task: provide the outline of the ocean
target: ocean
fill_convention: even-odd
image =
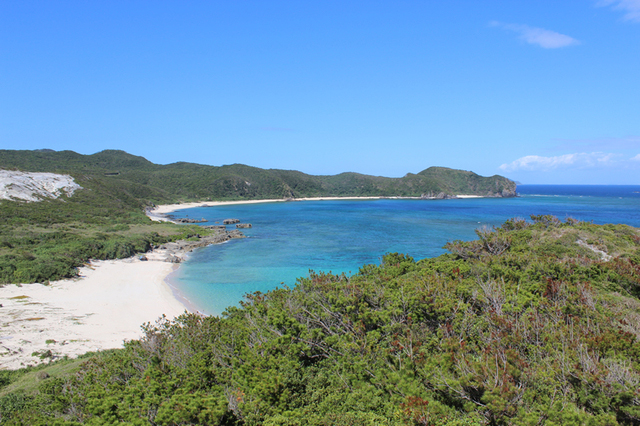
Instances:
[[[191,208],[172,212],[173,217],[206,218],[212,224],[228,218],[237,218],[254,227],[241,231],[248,237],[196,250],[168,280],[177,293],[199,311],[212,315],[221,315],[227,307],[237,305],[245,294],[257,291],[266,292],[277,287],[294,286],[298,278],[308,276],[310,270],[352,274],[365,264],[378,264],[385,253],[396,252],[408,254],[417,260],[446,253],[443,247],[449,241],[474,239],[477,228],[498,226],[508,219],[516,217],[528,219],[533,214],[551,214],[563,220],[569,217],[598,224],[619,223],[640,227],[640,186],[582,185],[518,185],[519,198],[482,198],[439,200],[337,200],[283,202]]]

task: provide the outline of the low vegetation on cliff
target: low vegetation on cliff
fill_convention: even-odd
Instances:
[[[163,320],[144,326],[144,338],[128,343],[124,349],[93,355],[73,364],[73,373],[64,372],[64,364],[0,374],[0,424],[63,425],[141,424],[172,425],[634,425],[640,424],[640,230],[623,225],[597,225],[569,220],[562,222],[551,216],[533,216],[531,221],[511,219],[499,228],[478,230],[478,239],[470,242],[452,241],[446,247],[450,253],[417,262],[408,255],[387,254],[379,265],[365,265],[353,276],[312,273],[293,288],[253,294],[238,308],[229,308],[221,318],[185,315],[172,322]]]

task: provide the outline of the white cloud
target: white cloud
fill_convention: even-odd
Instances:
[[[612,5],[613,9],[617,10],[621,10],[625,12],[623,18],[629,21],[640,22],[640,0],[602,0],[597,3],[597,6],[607,6]]]
[[[640,154],[639,154],[635,156],[630,159],[630,160],[635,161],[636,161],[640,162]]]
[[[561,156],[548,157],[533,155],[522,157],[510,163],[501,164],[500,169],[506,172],[521,171],[548,171],[558,169],[580,169],[620,165],[621,161],[617,161],[621,154],[595,152],[591,153],[578,153],[561,155]],[[640,162],[640,154],[633,159],[637,157]]]
[[[566,35],[553,31],[521,24],[506,24],[495,21],[492,21],[489,26],[497,26],[518,33],[521,39],[530,44],[538,45],[543,48],[550,49],[565,47],[580,44],[578,40]]]

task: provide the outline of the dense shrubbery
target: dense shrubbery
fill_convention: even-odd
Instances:
[[[126,199],[125,195],[113,196],[114,188],[113,192],[96,190],[90,191],[78,191],[72,198],[43,201],[35,203],[0,202],[0,216],[3,220],[0,226],[0,283],[17,283],[42,282],[74,276],[77,268],[91,259],[111,259],[128,257],[136,253],[148,251],[151,246],[188,236],[194,232],[193,227],[168,224],[153,225],[143,212],[141,201],[134,198]],[[206,234],[206,230],[198,228],[198,232]]]
[[[479,230],[479,241],[449,243],[450,254],[415,262],[410,256],[387,254],[380,265],[364,265],[355,276],[314,273],[298,282],[295,288],[250,295],[240,308],[231,308],[220,318],[186,315],[173,322],[163,319],[145,326],[145,338],[128,343],[124,349],[89,359],[75,375],[44,380],[37,392],[14,395],[0,401],[1,424],[131,424],[184,425],[195,424],[244,425],[632,425],[640,423],[640,302],[637,298],[640,281],[640,231],[626,226],[601,226],[536,216],[533,223],[512,219],[496,230]],[[614,258],[605,262],[601,250]]]
[[[173,226],[168,224],[163,226],[158,225],[147,231],[142,226],[136,233],[123,231],[82,233],[76,231],[35,232],[19,237],[20,229],[13,229],[11,236],[5,236],[2,241],[10,250],[0,248],[0,284],[42,282],[71,277],[77,275],[77,268],[92,259],[116,259],[125,258],[148,251],[153,247],[169,241],[188,238],[195,233],[204,234],[208,232],[200,228],[194,230],[192,226]],[[162,230],[165,235],[160,235],[156,230]]]
[[[33,251],[22,251],[17,254],[7,254],[0,256],[0,283],[19,283],[42,282],[75,276],[77,266],[84,264],[90,259],[113,259],[130,257],[135,254],[148,251],[152,245],[157,245],[167,241],[168,237],[162,237],[156,233],[128,236],[81,237],[71,233],[53,233],[38,236],[37,244],[30,244],[28,240],[25,248]]]

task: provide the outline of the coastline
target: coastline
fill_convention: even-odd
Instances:
[[[177,210],[199,207],[211,207],[227,205],[252,204],[264,203],[287,202],[310,201],[351,200],[368,200],[387,199],[410,200],[436,200],[438,197],[403,197],[397,196],[393,197],[373,196],[365,197],[312,197],[288,199],[270,199],[248,200],[226,201],[209,201],[159,205],[145,211],[150,220],[159,221],[173,221],[166,215]],[[485,198],[483,196],[473,195],[467,195],[462,194],[456,195],[451,199]]]
[[[94,261],[79,269],[80,278],[52,282],[48,285],[38,284],[10,284],[0,288],[0,302],[3,315],[0,337],[0,369],[16,369],[38,364],[66,356],[73,358],[86,352],[121,348],[126,340],[139,339],[142,335],[141,326],[148,321],[152,323],[162,316],[172,319],[190,310],[188,306],[164,279],[175,270],[175,264],[164,261],[170,250],[158,249],[145,255],[148,260],[143,261],[136,257],[116,260]],[[50,356],[41,359],[33,353],[48,354],[50,350]]]
[[[102,261],[94,260],[79,269],[79,278],[56,281],[49,284],[10,284],[0,287],[0,308],[3,315],[0,334],[0,369],[16,369],[39,364],[67,356],[71,358],[93,351],[121,348],[126,340],[139,339],[142,335],[141,327],[144,323],[153,322],[164,315],[170,320],[186,312],[200,313],[196,308],[171,282],[169,276],[179,268],[179,263],[166,262],[167,257],[173,256],[183,260],[194,247],[177,243],[168,243],[164,247],[145,254],[146,261],[140,260],[138,256],[124,259]],[[157,221],[171,221],[167,214],[176,210],[195,207],[210,207],[226,205],[297,201],[400,199],[421,199],[410,197],[310,197],[312,198],[198,202],[156,206],[146,211],[150,219]],[[456,198],[483,198],[478,196],[460,195]],[[34,354],[51,354],[42,359]]]

